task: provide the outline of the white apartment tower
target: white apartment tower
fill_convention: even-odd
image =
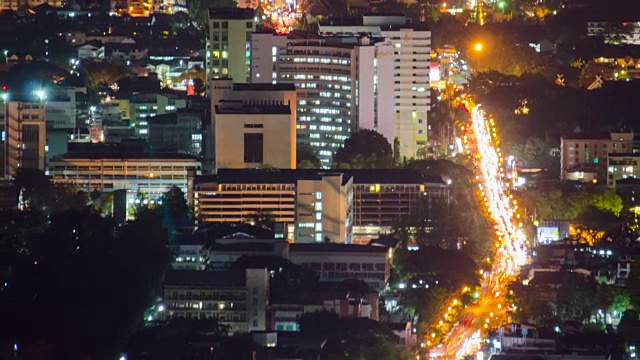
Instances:
[[[285,38],[274,34],[256,34],[252,41],[252,81],[269,81],[281,83],[295,84],[297,95],[297,141],[299,145],[309,145],[315,150],[324,168],[330,167],[333,155],[353,131],[363,128],[377,130],[387,137],[391,142],[394,138],[393,87],[378,86],[392,81],[393,65],[391,54],[393,49],[389,44],[374,41],[367,37],[323,37],[305,32],[295,31]]]
[[[251,35],[255,28],[255,15],[253,9],[237,8],[210,8],[209,13],[206,65],[208,79],[231,78],[238,83],[250,82],[251,46],[250,48]]]
[[[391,81],[379,84],[380,87],[393,87],[394,135],[390,142],[397,139],[399,143],[399,155],[408,158],[423,156],[427,149],[427,115],[430,109],[430,87],[429,78],[431,43],[431,32],[427,29],[420,26],[411,25],[410,20],[403,16],[365,15],[360,21],[336,22],[331,20],[321,23],[319,28],[321,36],[338,36],[347,37],[368,34],[373,38],[383,38],[392,48],[388,54],[393,60],[393,77]]]

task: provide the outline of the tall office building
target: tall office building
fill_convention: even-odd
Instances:
[[[412,25],[410,20],[404,16],[366,15],[359,19],[344,21],[328,20],[320,24],[319,31],[322,36],[337,36],[350,37],[368,33],[373,38],[384,38],[386,42],[392,46],[393,70],[393,82],[379,83],[384,87],[393,85],[394,97],[393,108],[395,113],[394,120],[394,138],[388,140],[399,139],[399,155],[408,158],[426,156],[428,135],[427,115],[430,109],[430,85],[429,81],[431,42],[431,32],[421,25]]]
[[[211,8],[209,12],[209,35],[207,41],[207,73],[208,79],[231,78],[240,83],[250,82],[251,77],[250,72],[251,50],[250,44],[252,31],[255,31],[255,15],[253,9],[237,8]]]
[[[281,36],[259,34],[252,42],[252,47],[257,50],[252,56],[252,62],[256,58],[256,66],[252,71],[255,80],[262,71],[268,80],[275,77],[278,83],[294,83],[298,92],[297,120],[297,141],[299,145],[309,145],[316,151],[323,167],[329,167],[334,153],[340,147],[353,131],[363,128],[378,130],[391,140],[393,139],[393,87],[380,87],[377,83],[389,83],[392,79],[393,65],[391,57],[383,57],[392,51],[391,47],[366,37],[324,37],[301,31],[293,31],[288,37],[283,47]]]
[[[14,176],[19,167],[45,170],[46,130],[45,104],[41,102],[6,101],[0,105],[0,170],[0,176],[5,177]]]

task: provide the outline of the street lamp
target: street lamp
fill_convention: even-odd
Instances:
[[[484,47],[482,43],[478,42],[473,47],[476,53],[477,61],[477,67],[476,65],[477,70],[475,71],[479,71],[480,67],[480,54],[482,51]]]
[[[9,51],[7,50],[5,50],[3,51],[5,59],[5,64],[8,63],[8,55]]]

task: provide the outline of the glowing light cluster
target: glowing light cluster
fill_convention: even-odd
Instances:
[[[269,19],[277,33],[286,34],[293,30],[296,20],[296,11],[298,10],[298,6],[288,1],[284,1],[264,0],[261,5],[264,14],[261,20],[265,20]]]
[[[517,213],[519,207],[508,190],[503,157],[499,147],[499,141],[494,121],[487,118],[479,105],[471,111],[471,125],[463,137],[468,155],[472,158],[477,174],[476,179],[479,196],[495,228],[495,257],[490,271],[481,273],[483,280],[476,303],[466,308],[461,316],[465,319],[471,318],[479,320],[470,323],[466,320],[455,323],[436,350],[438,357],[459,358],[476,353],[480,350],[481,340],[481,332],[500,325],[505,320],[508,306],[504,306],[507,285],[514,280],[521,266],[527,262],[526,238]],[[471,106],[470,101],[465,103],[467,110]]]

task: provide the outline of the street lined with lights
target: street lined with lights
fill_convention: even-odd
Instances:
[[[460,311],[459,321],[452,325],[452,329],[445,335],[440,344],[431,349],[430,355],[434,357],[458,358],[479,353],[483,331],[500,326],[505,322],[508,308],[505,304],[506,287],[515,279],[519,270],[527,261],[526,238],[517,217],[518,205],[508,190],[504,168],[504,159],[499,147],[499,141],[494,121],[487,117],[479,105],[474,107],[470,100],[463,100],[466,108],[471,109],[470,126],[462,128],[466,151],[471,158],[475,167],[479,198],[483,203],[495,230],[495,257],[490,271],[480,273],[483,277],[481,289],[475,295],[476,303]],[[447,319],[451,316],[452,307],[447,307],[447,312],[440,318]],[[427,342],[427,346],[433,345],[434,336]]]

